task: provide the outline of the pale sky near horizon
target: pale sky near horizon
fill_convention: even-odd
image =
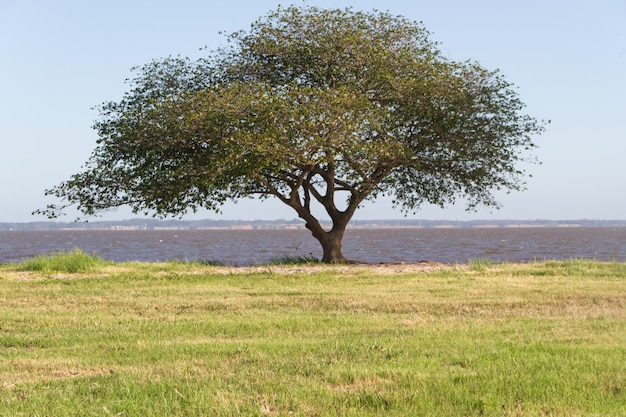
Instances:
[[[304,4],[322,7],[386,10],[423,23],[446,56],[456,60],[474,59],[489,69],[499,68],[507,81],[514,83],[529,115],[551,121],[545,134],[534,138],[539,147],[534,154],[543,164],[523,166],[533,177],[527,179],[527,190],[498,197],[503,209],[467,213],[462,203],[445,209],[427,206],[407,218],[463,220],[474,219],[626,219],[626,47],[626,0],[567,1],[563,0],[531,0],[511,3],[500,0],[403,0],[371,1],[307,0]],[[178,0],[114,0],[103,2],[81,0],[0,0],[0,222],[25,222],[45,220],[42,216],[31,216],[31,212],[53,201],[43,192],[79,171],[95,146],[97,135],[91,127],[98,114],[92,108],[105,101],[119,100],[129,87],[123,80],[132,76],[129,68],[171,55],[199,57],[203,46],[213,49],[226,43],[224,33],[250,28],[251,23],[280,5],[303,4],[300,0],[282,2],[269,0],[222,1]],[[278,202],[247,200],[225,206],[222,214],[208,212],[186,215],[186,219],[295,219],[295,212]],[[367,203],[354,217],[360,219],[404,218],[402,213],[385,200]],[[102,220],[140,217],[124,209],[105,213]],[[61,221],[72,221],[77,214],[70,212]]]

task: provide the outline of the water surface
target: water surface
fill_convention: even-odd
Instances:
[[[614,261],[626,261],[626,228],[615,227],[597,228],[461,228],[449,229],[429,228],[347,229],[342,250],[348,259],[371,263],[388,262],[417,262],[425,260],[448,263],[464,263],[471,259],[488,259],[496,261],[524,262],[537,260],[581,258]],[[116,262],[129,261],[202,260],[218,261],[235,265],[263,264],[273,259],[286,256],[306,256],[321,257],[321,247],[307,230],[139,230],[135,231],[109,230],[74,230],[70,231],[0,231],[0,262],[13,262],[37,255],[78,248]]]

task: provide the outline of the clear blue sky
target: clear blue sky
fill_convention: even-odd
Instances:
[[[540,119],[552,120],[547,132],[535,139],[540,147],[535,154],[544,164],[524,167],[532,174],[525,191],[501,196],[502,210],[466,213],[462,204],[445,209],[428,206],[409,218],[436,219],[626,219],[626,2],[622,0],[577,1],[573,0],[481,1],[452,0],[322,1],[309,0],[305,4],[326,7],[387,10],[424,23],[447,56],[457,60],[473,59],[490,69],[499,68],[507,80],[515,84],[528,113]],[[24,222],[45,219],[29,214],[51,201],[42,193],[79,170],[95,146],[96,133],[90,128],[98,113],[90,108],[103,102],[120,99],[129,86],[123,81],[131,75],[130,68],[168,55],[198,57],[202,46],[212,49],[226,42],[220,33],[249,28],[250,23],[282,3],[268,0],[225,1],[177,0],[120,0],[98,1],[0,0],[0,222]],[[204,211],[186,218],[257,219],[295,218],[295,213],[278,202],[245,201],[225,207],[222,215]],[[362,208],[355,218],[403,218],[402,214],[383,199]],[[136,217],[127,209],[105,213],[104,220]],[[76,215],[71,212],[61,220],[71,221]]]

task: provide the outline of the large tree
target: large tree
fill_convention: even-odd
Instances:
[[[471,209],[478,205],[497,206],[493,191],[522,189],[524,173],[517,165],[530,157],[527,151],[534,146],[532,136],[542,132],[544,123],[522,113],[523,105],[513,87],[496,71],[487,70],[475,62],[455,62],[443,56],[420,23],[387,13],[291,6],[274,11],[254,23],[249,30],[230,34],[227,45],[197,60],[178,58],[159,59],[137,69],[132,88],[120,101],[102,104],[95,126],[99,136],[96,148],[81,172],[46,192],[66,202],[40,211],[52,217],[74,204],[87,216],[107,208],[128,205],[136,212],[149,212],[159,216],[176,215],[202,208],[217,210],[224,202],[248,196],[274,197],[293,208],[323,247],[323,262],[346,262],[341,250],[345,228],[361,203],[389,194],[397,207],[412,212],[425,202],[444,206],[463,196]],[[330,230],[324,229],[312,210],[315,204],[333,221]]]

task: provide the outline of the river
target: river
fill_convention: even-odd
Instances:
[[[343,251],[346,258],[366,263],[431,261],[447,263],[465,263],[473,259],[485,259],[496,261],[525,262],[558,259],[594,259],[606,261],[626,261],[626,227],[605,227],[591,228],[583,227],[561,228],[537,227],[530,228],[416,228],[348,229],[344,238]],[[33,256],[78,248],[84,251],[115,262],[136,261],[200,260],[240,266],[264,264],[277,258],[303,256],[321,258],[321,249],[317,241],[305,230],[74,230],[70,231],[0,231],[0,263],[16,262]]]

